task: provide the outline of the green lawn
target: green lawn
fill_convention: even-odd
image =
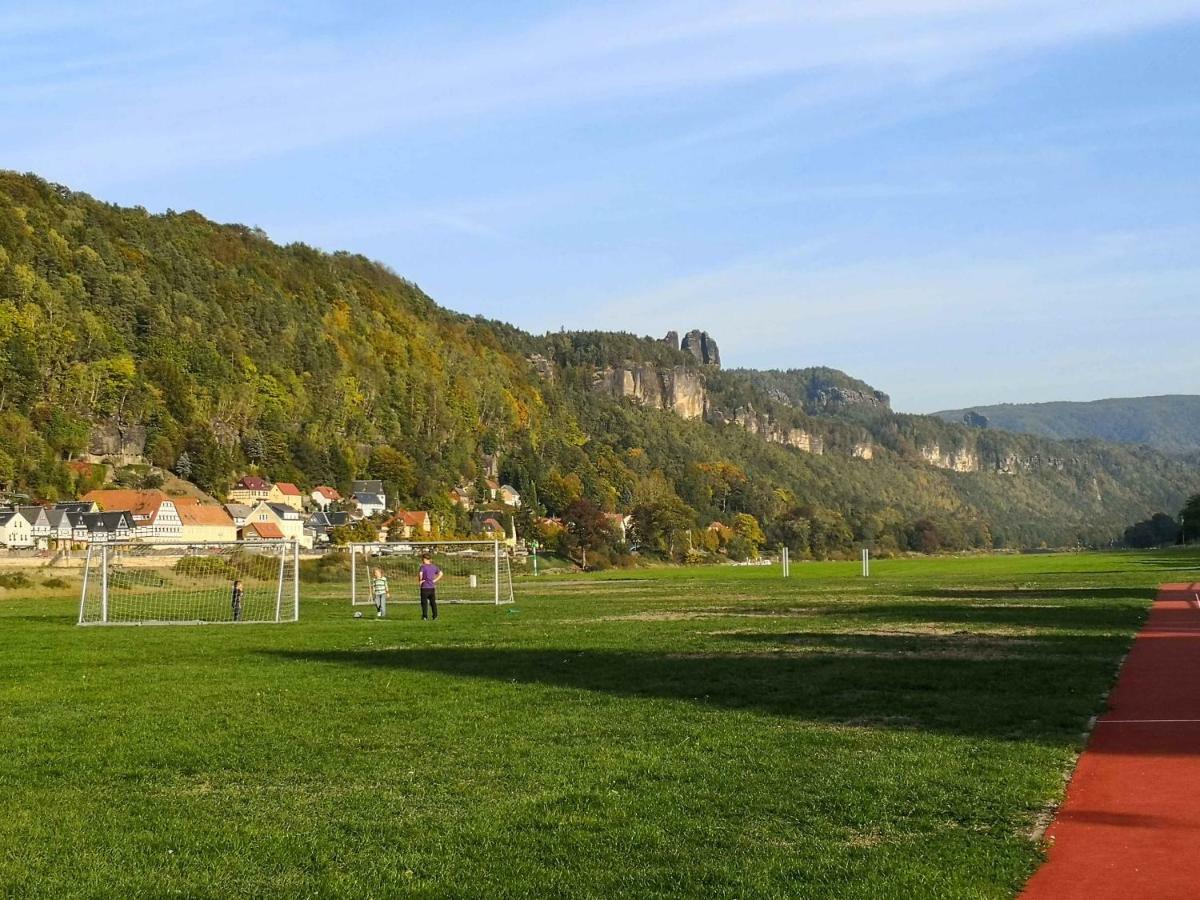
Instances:
[[[395,606],[390,620],[355,619],[334,586],[306,586],[300,624],[225,627],[79,628],[71,589],[0,590],[0,895],[55,897],[267,896],[1012,897],[1040,860],[1035,828],[1061,794],[1089,718],[1097,712],[1158,582],[1200,579],[1200,553],[1017,556],[875,562],[872,579],[857,578],[858,563],[793,563],[791,580],[765,568],[656,569],[518,580],[516,607],[449,606],[437,623],[420,623],[413,606]]]

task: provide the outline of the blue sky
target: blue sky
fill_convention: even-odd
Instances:
[[[0,166],[39,174],[109,201],[161,210],[194,208],[217,220],[259,225],[277,240],[360,252],[389,264],[450,308],[504,319],[536,332],[584,326],[652,334],[701,327],[714,334],[727,364],[760,367],[834,365],[889,391],[898,409],[913,411],[986,403],[1200,392],[1200,0],[849,0],[840,4],[770,2],[502,3],[203,3],[17,4],[0,2]]]

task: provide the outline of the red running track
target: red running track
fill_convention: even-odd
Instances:
[[[1098,720],[1068,788],[1066,798],[1046,836],[1052,841],[1047,862],[1035,873],[1021,897],[1031,900],[1074,898],[1123,898],[1200,898],[1200,584],[1164,584],[1122,668],[1106,714]]]

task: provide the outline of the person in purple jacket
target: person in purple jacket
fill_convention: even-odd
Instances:
[[[436,597],[436,586],[443,576],[442,570],[434,564],[429,554],[422,554],[422,564],[419,571],[420,600],[422,615],[422,621],[428,619],[430,610],[432,613],[432,619],[436,620],[438,616]]]

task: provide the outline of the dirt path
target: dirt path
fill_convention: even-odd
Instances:
[[[1137,636],[1110,700],[1110,711],[1099,719],[1068,788],[1066,799],[1047,835],[1053,842],[1047,863],[1033,876],[1021,897],[1037,900],[1041,898],[1123,898],[1200,898],[1200,583],[1163,585],[1145,626]]]

